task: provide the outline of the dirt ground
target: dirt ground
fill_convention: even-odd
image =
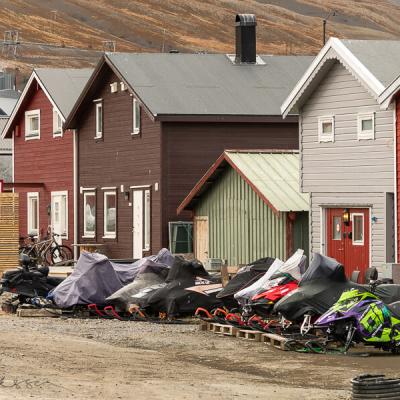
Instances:
[[[164,399],[262,399],[299,400],[350,399],[350,378],[362,373],[378,372],[393,376],[398,375],[399,357],[382,354],[365,357],[358,353],[351,356],[335,355],[318,355],[283,352],[259,343],[253,343],[228,337],[221,337],[205,332],[200,332],[197,325],[167,325],[109,320],[46,318],[20,318],[8,315],[0,315],[0,399],[58,399]]]

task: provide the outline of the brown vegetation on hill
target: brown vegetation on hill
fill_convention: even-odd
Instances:
[[[0,0],[0,31],[15,29],[19,31],[21,43],[18,47],[16,59],[9,50],[0,52],[2,66],[16,66],[26,71],[35,66],[82,66],[93,65],[103,49],[103,40],[114,40],[118,51],[146,51],[153,52],[174,49],[182,51],[234,52],[234,17],[236,13],[256,13],[258,23],[258,53],[292,54],[316,53],[322,44],[322,20],[332,9],[336,10],[336,16],[331,17],[328,23],[328,34],[341,37],[356,38],[397,38],[400,34],[400,4],[395,0],[206,0],[14,0]],[[25,42],[43,43],[43,45],[31,44]],[[48,47],[48,43],[59,47]]]

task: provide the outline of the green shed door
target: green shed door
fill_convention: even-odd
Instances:
[[[293,250],[302,249],[304,250],[304,254],[309,258],[309,212],[296,212],[296,218],[294,223],[293,232]]]

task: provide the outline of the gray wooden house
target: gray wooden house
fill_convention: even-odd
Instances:
[[[340,40],[332,37],[327,43],[299,81],[280,109],[285,117],[290,112],[299,112],[300,154],[300,191],[310,194],[310,243],[312,252],[320,252],[337,259],[345,265],[348,275],[354,270],[365,271],[368,266],[379,266],[396,261],[396,231],[394,222],[396,197],[395,192],[395,107],[391,104],[381,105],[380,95],[400,73],[400,41]]]
[[[246,264],[260,258],[269,256],[285,259],[298,248],[303,248],[308,254],[308,195],[299,192],[299,164],[297,151],[246,150],[236,151],[225,151],[193,188],[178,208],[178,215],[185,210],[192,210],[194,225],[194,250],[196,258],[206,263],[210,259],[219,259],[230,265]]]

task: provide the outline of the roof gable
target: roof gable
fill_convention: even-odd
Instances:
[[[290,112],[298,111],[299,107],[306,101],[315,87],[323,78],[334,62],[339,62],[345,66],[352,74],[369,92],[379,103],[379,97],[385,89],[386,86],[398,75],[400,59],[398,64],[397,55],[393,61],[390,52],[396,50],[400,55],[400,41],[379,41],[357,40],[340,40],[336,38],[331,38],[326,44],[293,89],[281,106],[281,111],[284,117]]]
[[[33,70],[29,79],[11,114],[9,119],[1,135],[4,138],[10,138],[12,129],[16,120],[31,94],[33,85],[38,84],[41,88],[52,105],[60,115],[63,121],[65,120],[72,108],[72,107],[90,76],[92,71],[91,69],[63,69],[41,69]]]
[[[185,209],[193,209],[197,202],[219,176],[226,168],[232,167],[252,188],[261,199],[276,213],[294,211],[308,211],[309,207],[309,198],[308,194],[300,193],[299,176],[299,165],[298,152],[292,151],[279,151],[264,150],[260,151],[225,151],[212,166],[203,177],[195,186],[178,208],[177,213],[181,213]]]

